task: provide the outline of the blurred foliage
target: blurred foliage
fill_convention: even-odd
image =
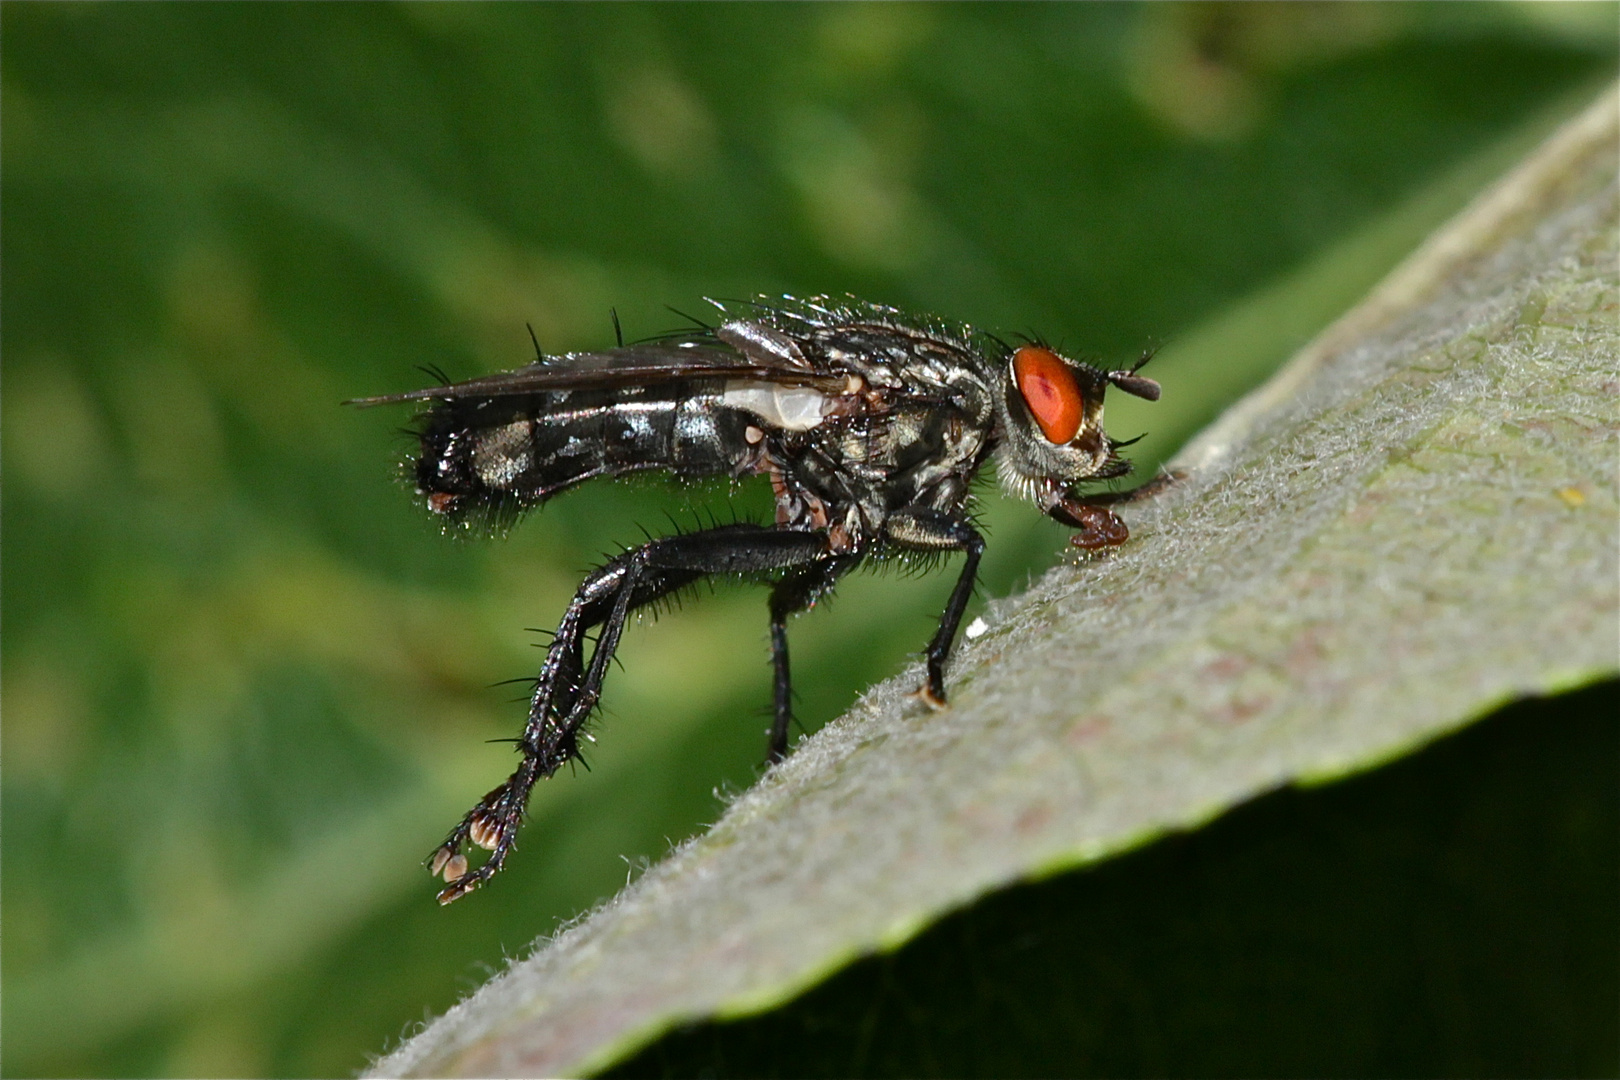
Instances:
[[[604,484],[563,497],[501,543],[444,540],[395,481],[403,415],[339,411],[342,398],[414,387],[425,363],[462,377],[524,363],[530,322],[548,351],[606,344],[613,305],[632,336],[666,329],[705,295],[847,292],[1012,331],[1026,327],[1108,360],[1197,335],[1405,205],[1430,208],[1409,221],[1408,247],[1497,171],[1467,167],[1577,105],[1615,69],[1615,5],[1281,6],[6,5],[0,13],[3,461],[3,1039],[5,1075],[339,1075],[367,1057],[716,813],[715,790],[748,785],[759,763],[768,697],[763,596],[730,587],[626,638],[588,774],[541,786],[521,852],[496,888],[441,911],[418,861],[475,797],[503,776],[520,709],[495,682],[535,666],[528,627],[550,623],[593,558],[700,507],[759,512],[762,492]],[[793,631],[800,714],[813,729],[925,640],[949,582],[859,577]],[[1342,280],[1278,319],[1250,319],[1219,372],[1162,361],[1166,401],[1113,419],[1117,434],[1152,428],[1136,459],[1148,468],[1370,283]],[[987,492],[993,537],[984,591],[1002,595],[1052,558],[1063,532]]]

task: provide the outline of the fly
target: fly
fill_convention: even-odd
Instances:
[[[985,542],[969,514],[971,481],[992,458],[1002,486],[1076,532],[1070,544],[1089,550],[1122,544],[1129,532],[1109,506],[1154,487],[1082,497],[1076,485],[1119,478],[1131,469],[1103,428],[1104,394],[1109,387],[1154,402],[1160,385],[1130,369],[1104,371],[1066,357],[1039,340],[1010,344],[967,326],[852,299],[716,302],[718,324],[618,348],[545,357],[512,372],[354,402],[357,406],[424,401],[411,468],[427,507],[450,523],[504,522],[585,480],[660,469],[678,478],[767,476],[775,496],[774,522],[730,524],[651,540],[612,559],[587,577],[566,609],[539,672],[517,748],[522,759],[515,772],[468,811],[427,862],[446,881],[438,901],[451,903],[494,877],[514,847],[532,786],[574,758],[629,615],[711,575],[751,578],[768,584],[775,695],[768,760],[785,756],[792,717],[786,624],[865,560],[909,553],[964,553],[964,564],[925,654],[926,675],[918,696],[934,709],[945,706],[944,668],[974,584]],[[468,843],[491,852],[481,866],[471,868]]]

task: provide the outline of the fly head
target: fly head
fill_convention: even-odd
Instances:
[[[1132,369],[1104,371],[1068,358],[1043,344],[1029,343],[1012,350],[1005,362],[998,400],[1004,437],[997,452],[998,477],[1009,492],[1031,500],[1054,519],[1082,531],[1075,541],[1082,547],[1102,547],[1124,542],[1124,527],[1111,512],[1088,505],[1072,489],[1082,482],[1108,480],[1129,474],[1130,464],[1116,452],[1122,444],[1110,439],[1103,426],[1104,398],[1109,386],[1153,402],[1161,392],[1156,381],[1136,374],[1147,356]]]

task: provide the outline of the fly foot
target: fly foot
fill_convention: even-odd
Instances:
[[[1095,550],[1122,545],[1129,537],[1129,531],[1124,522],[1104,506],[1081,502],[1072,498],[1064,498],[1049,511],[1050,515],[1062,523],[1078,530],[1069,540],[1070,545],[1083,550]]]
[[[470,872],[467,856],[460,850],[465,840],[465,825],[458,827],[430,857],[427,864],[431,874],[436,877],[441,875],[449,885],[438,893],[437,898],[440,904],[447,904],[477,887],[487,875],[482,874],[483,868]]]
[[[474,890],[493,875],[494,871],[487,865],[459,876],[437,894],[436,898],[441,906],[449,904]],[[465,856],[457,855],[448,860],[452,863],[459,861],[464,868],[466,865]]]
[[[448,904],[472,891],[491,878],[500,870],[522,820],[527,788],[518,775],[490,792],[458,824],[429,858],[427,865],[434,876],[442,875],[448,885],[436,895],[440,905]],[[492,852],[488,861],[476,869],[469,869],[469,861],[462,849],[467,842]]]

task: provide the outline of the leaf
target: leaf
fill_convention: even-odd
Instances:
[[[1098,860],[1172,830],[1193,828],[1260,792],[1362,771],[1430,741],[1509,699],[1583,685],[1617,669],[1616,420],[1616,95],[1613,89],[1431,240],[1362,303],[1187,448],[1175,464],[1190,474],[1166,496],[1128,512],[1136,540],[1112,556],[1055,568],[1026,595],[992,606],[988,631],[962,644],[950,682],[952,707],[932,714],[913,699],[917,670],[878,686],[733,805],[709,833],[685,845],[597,912],[498,977],[376,1066],[377,1074],[560,1075],[598,1070],[681,1022],[747,1014],[783,1001],[859,955],[896,947],[951,910],[1003,884]]]
[[[943,918],[899,950],[863,958],[792,1001],[755,1017],[682,1027],[600,1074],[620,1080],[648,1077],[980,1077],[1614,1076],[1620,1044],[1620,975],[1611,959],[1620,948],[1620,883],[1613,858],[1620,835],[1620,681],[1607,680],[1575,692],[1517,702],[1388,766],[1319,788],[1288,787],[1247,801],[1204,828],[1164,839],[1103,863],[997,891]]]

